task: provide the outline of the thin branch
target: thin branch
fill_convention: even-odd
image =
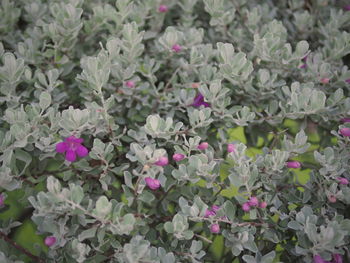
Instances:
[[[11,239],[4,233],[0,231],[0,235],[2,239],[3,239],[8,243],[26,255],[31,258],[34,262],[43,263],[44,261],[43,259],[39,257],[34,255],[30,252],[21,246],[19,245]]]

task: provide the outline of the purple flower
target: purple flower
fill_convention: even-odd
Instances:
[[[133,88],[135,86],[135,82],[131,80],[129,80],[125,82],[125,85],[130,88]]]
[[[289,168],[299,168],[301,167],[301,163],[297,161],[291,161],[287,162],[286,166]]]
[[[65,159],[70,162],[74,162],[76,159],[77,154],[80,157],[84,157],[88,155],[88,149],[82,145],[83,139],[79,138],[76,138],[75,136],[71,136],[67,138],[62,142],[56,144],[56,152],[61,153],[66,153],[65,155]]]
[[[248,202],[250,207],[251,206],[258,206],[259,205],[259,201],[257,197],[253,196],[253,198],[252,196]]]
[[[346,5],[345,7],[344,5],[344,10],[346,11],[350,11],[350,5]]]
[[[343,255],[337,254],[333,254],[333,262],[336,263],[343,263],[342,256]]]
[[[175,153],[173,156],[173,160],[177,162],[183,160],[185,157],[185,155],[180,153]]]
[[[227,150],[230,154],[231,153],[235,151],[235,145],[233,144],[228,144],[227,146]]]
[[[350,79],[346,79],[345,82],[349,84],[350,84]]]
[[[5,198],[3,194],[1,192],[0,197],[0,207],[4,206],[4,204]]]
[[[316,254],[313,258],[313,263],[331,263],[329,261],[325,261],[321,256],[317,255]]]
[[[203,105],[205,107],[210,107],[210,104],[204,101],[204,96],[200,93],[198,93],[198,94],[194,99],[193,103],[189,106],[198,107],[199,107]]]
[[[267,207],[267,202],[264,201],[259,203],[259,207],[263,209]]]
[[[150,189],[155,190],[159,188],[160,186],[160,181],[158,179],[154,179],[150,177],[146,177],[145,180],[145,181],[147,185]]]
[[[303,69],[307,67],[307,64],[305,63],[301,65],[298,67],[301,69]]]
[[[161,5],[158,7],[158,11],[162,13],[164,13],[168,11],[168,7],[165,5]]]
[[[340,129],[340,134],[347,137],[350,137],[350,128],[344,128]]]
[[[208,218],[207,217],[215,216],[216,214],[216,212],[209,209],[206,209],[204,217]]]
[[[211,207],[212,211],[214,211],[216,213],[220,208],[220,206],[214,205]]]
[[[168,165],[169,161],[168,162],[168,158],[163,156],[164,157],[160,157],[154,164],[158,166],[163,166],[161,167]]]
[[[179,44],[175,44],[172,46],[172,50],[177,53],[181,51],[182,49],[182,48]]]
[[[219,233],[220,232],[220,228],[219,224],[212,224],[210,227],[210,231],[213,233]]]
[[[197,146],[197,149],[202,150],[204,150],[208,148],[209,144],[207,142],[203,142]]]
[[[345,185],[349,184],[349,180],[346,178],[342,177],[338,177],[337,180],[339,183],[340,184]]]
[[[242,210],[246,212],[249,212],[250,210],[250,206],[249,202],[247,202],[242,205]]]
[[[342,117],[341,122],[345,123],[349,123],[350,122],[350,118],[343,118]]]
[[[56,242],[56,237],[52,236],[47,236],[49,237],[46,237],[44,241],[45,245],[49,247],[53,246]]]

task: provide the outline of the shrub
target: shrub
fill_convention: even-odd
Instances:
[[[27,212],[26,218],[1,218],[0,262],[12,262],[175,262],[350,262],[349,178],[350,82],[349,60],[350,46],[350,9],[345,1],[311,0],[230,1],[226,0],[133,0],[49,0],[2,0],[0,4],[0,180],[2,213],[16,204],[9,197],[14,192],[20,193],[20,200]],[[31,250],[14,243],[13,232],[29,217],[43,241]]]

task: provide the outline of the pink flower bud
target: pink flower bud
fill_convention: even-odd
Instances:
[[[125,85],[130,88],[133,88],[135,86],[135,82],[131,80],[129,80],[125,82]]]
[[[52,236],[47,236],[49,237],[46,237],[44,241],[45,245],[49,247],[53,246],[56,242],[56,237]]]
[[[217,214],[213,211],[208,209],[206,209],[205,214],[206,219],[208,217],[214,216]]]
[[[242,210],[246,212],[249,212],[250,210],[250,206],[249,202],[247,202],[242,205]]]
[[[175,44],[172,46],[172,50],[177,53],[181,51],[182,49],[182,48],[179,44]]]
[[[220,232],[220,228],[219,224],[212,224],[210,227],[211,234],[212,233],[219,233]]]
[[[259,202],[257,197],[253,196],[254,197],[251,197],[248,203],[249,203],[249,206],[258,206]]]
[[[301,163],[297,161],[288,161],[286,166],[289,168],[300,168],[301,167]]]
[[[185,155],[180,153],[175,153],[173,156],[173,160],[177,162],[183,160],[185,157]]]
[[[327,84],[331,81],[330,80],[329,78],[321,78],[320,82],[321,80],[321,83],[326,84]]]
[[[233,144],[228,144],[227,147],[227,152],[231,153],[235,151],[235,145]]]
[[[305,63],[301,65],[298,67],[301,69],[303,69],[307,67],[307,64]]]
[[[164,13],[168,11],[168,7],[165,5],[161,5],[158,7],[158,11],[161,13]]]
[[[342,255],[338,254],[333,254],[333,262],[336,263],[343,263],[343,260]]]
[[[208,148],[209,144],[207,142],[203,142],[197,146],[197,149],[202,150],[204,150]]]
[[[350,128],[344,128],[340,129],[340,134],[347,137],[350,137]]]
[[[220,206],[214,205],[211,207],[212,211],[214,211],[216,213],[220,208]]]
[[[341,122],[345,123],[349,123],[350,122],[350,118],[343,118],[342,117]]]
[[[329,197],[328,195],[328,200],[330,203],[334,203],[338,200],[337,199],[334,195],[330,195]]]
[[[342,177],[338,177],[337,180],[339,183],[340,184],[345,185],[349,184],[349,182],[347,178]]]
[[[4,204],[5,198],[3,194],[1,192],[0,197],[0,207],[4,206]]]
[[[259,207],[263,209],[267,207],[267,202],[264,201],[259,203]]]
[[[163,156],[164,157],[160,157],[154,164],[158,166],[163,166],[161,167],[168,165],[169,161],[168,162],[168,158]]]
[[[200,84],[201,83],[192,83],[191,86],[193,88],[199,88]]]
[[[154,179],[150,177],[146,177],[145,180],[145,181],[147,185],[150,189],[155,190],[159,188],[160,186],[160,181],[158,179]]]

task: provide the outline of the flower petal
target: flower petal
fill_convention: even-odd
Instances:
[[[79,145],[76,150],[76,152],[75,150],[76,154],[80,157],[84,157],[88,155],[88,149],[82,145]]]
[[[68,147],[66,143],[65,142],[61,142],[57,144],[56,145],[56,152],[61,153],[63,153],[67,151]]]
[[[73,150],[69,149],[68,149],[66,153],[65,159],[68,161],[73,162],[76,160],[76,154]]]

